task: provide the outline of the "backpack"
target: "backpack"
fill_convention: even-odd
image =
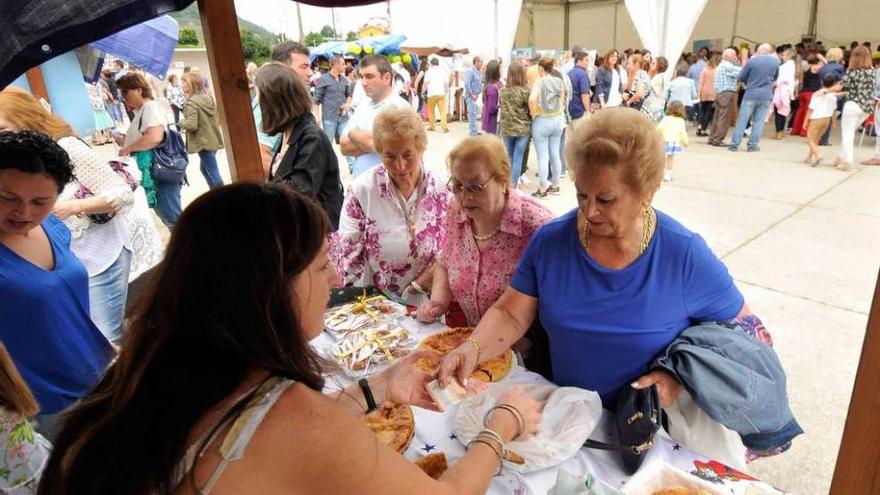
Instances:
[[[160,145],[153,149],[153,159],[151,169],[151,173],[155,180],[162,182],[181,183],[186,182],[186,169],[188,165],[188,156],[183,138],[179,130],[172,129],[179,126],[175,124],[170,124],[166,126],[163,140]]]

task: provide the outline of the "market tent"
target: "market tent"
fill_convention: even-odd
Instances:
[[[92,47],[124,60],[141,68],[145,71],[160,78],[164,78],[173,57],[178,43],[178,22],[167,14],[136,25],[97,41],[90,43]]]
[[[456,54],[468,54],[469,52],[468,48],[456,49],[449,46],[433,46],[415,47],[407,45],[401,48],[403,51],[422,57],[432,55],[436,55],[442,57],[451,57]]]
[[[441,2],[425,2],[405,0],[391,0],[390,5],[391,20],[394,31],[406,34],[408,48],[415,50],[433,47],[453,47],[457,49],[466,49],[471,53],[477,55],[508,57],[513,46],[514,36],[522,5],[522,0],[497,0],[476,2],[472,0],[448,0]]]
[[[876,0],[843,0],[833,1],[805,0],[708,0],[702,13],[685,45],[685,49],[691,51],[694,41],[707,40],[719,48],[730,44],[766,42],[777,44],[799,42],[803,36],[814,36],[828,47],[844,44],[848,46],[851,40],[878,42],[878,13]],[[638,32],[622,0],[533,0],[527,2],[519,18],[515,46],[522,47],[531,45],[539,49],[569,49],[573,44],[598,49],[601,53],[612,48],[636,48],[641,46]]]

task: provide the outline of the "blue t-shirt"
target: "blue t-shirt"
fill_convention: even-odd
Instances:
[[[593,260],[583,249],[577,231],[577,208],[545,225],[534,234],[514,274],[510,287],[526,295],[538,298],[538,316],[548,335],[554,382],[561,386],[574,386],[599,392],[605,406],[613,408],[617,391],[647,372],[650,364],[682,331],[700,321],[727,320],[737,316],[744,304],[744,300],[724,265],[713,253],[702,238],[658,210],[656,231],[644,253],[630,265],[619,270],[605,268]]]
[[[22,258],[4,245],[0,245],[0,339],[6,347],[20,373],[34,394],[44,415],[59,412],[89,392],[104,371],[112,355],[112,347],[92,322],[89,314],[88,277],[86,269],[70,250],[70,231],[55,217],[51,215],[41,224],[51,244],[55,261],[54,270],[47,271]]]
[[[778,59],[770,55],[760,55],[752,58],[745,65],[739,76],[739,81],[747,84],[743,99],[756,100],[772,100],[773,96],[773,86],[777,78],[780,63]]]
[[[574,119],[582,117],[586,110],[583,103],[582,95],[590,96],[590,82],[588,74],[584,68],[576,65],[569,71],[568,75],[572,85],[572,96],[569,105],[569,110],[570,116]]]

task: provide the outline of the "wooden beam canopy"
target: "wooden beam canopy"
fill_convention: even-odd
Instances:
[[[880,422],[877,417],[880,412],[880,276],[875,289],[860,360],[831,488],[831,495],[868,494],[880,494]]]
[[[219,106],[227,160],[234,181],[264,181],[266,178],[263,171],[254,121],[252,115],[249,87],[241,45],[234,0],[198,0],[198,5],[205,43],[211,71],[216,98]]]

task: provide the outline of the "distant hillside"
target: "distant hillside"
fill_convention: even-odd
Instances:
[[[200,46],[204,46],[204,40],[198,8],[195,2],[188,7],[181,11],[168,14],[178,22],[180,28],[189,28],[195,30],[198,36]],[[241,29],[245,29],[253,33],[256,37],[264,40],[271,45],[276,44],[276,35],[262,27],[239,17],[238,18],[238,24]]]

